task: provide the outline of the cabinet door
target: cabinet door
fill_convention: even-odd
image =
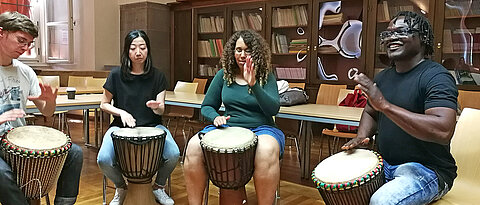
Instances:
[[[364,57],[362,57],[362,39],[364,24],[364,1],[356,0],[332,1],[328,1],[314,0],[312,26],[313,31],[312,40],[313,50],[311,58],[311,68],[309,69],[310,83],[318,84],[322,83],[339,84],[356,84],[351,78],[355,73],[364,72]]]
[[[253,30],[265,37],[265,31],[264,27],[265,23],[265,3],[261,2],[251,3],[237,4],[229,5],[227,12],[228,13],[227,30],[228,35],[227,39],[234,33],[241,30],[246,30],[248,29]]]
[[[433,28],[434,26],[432,19],[434,15],[434,4],[435,2],[427,0],[417,1],[393,0],[376,0],[376,14],[375,18],[377,22],[375,28],[375,48],[374,75],[375,75],[387,67],[389,67],[391,63],[387,56],[385,46],[381,44],[379,36],[381,32],[386,30],[392,18],[400,11],[413,11],[417,13],[425,15],[430,21]],[[372,65],[367,63],[367,67]]]
[[[226,28],[225,23],[226,7],[210,7],[206,8],[200,8],[194,9],[194,16],[193,33],[194,31],[193,40],[193,54],[194,58],[193,67],[193,76],[202,78],[209,77],[213,77],[220,68],[219,60],[222,54],[224,43],[226,39]]]
[[[278,80],[282,79],[292,82],[306,82],[308,78],[309,50],[309,45],[311,28],[310,24],[311,10],[311,6],[310,1],[302,0],[296,1],[275,1],[269,2],[269,6],[267,6],[267,34],[266,39],[270,43],[272,55],[272,67]]]
[[[441,1],[437,6],[440,15],[437,15],[437,18],[442,19],[444,23],[439,25],[440,34],[435,36],[443,36],[441,38],[436,39],[437,45],[437,50],[441,55],[441,62],[450,72],[455,78],[460,89],[468,89],[479,90],[480,88],[480,59],[480,0],[458,0],[454,1]]]

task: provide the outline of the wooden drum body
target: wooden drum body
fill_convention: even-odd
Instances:
[[[201,139],[200,143],[202,148],[209,177],[213,184],[222,189],[237,189],[245,186],[251,178],[253,174],[255,153],[258,140],[257,136],[251,131],[248,129],[237,127],[228,127],[213,130],[203,135],[199,135]]]
[[[312,174],[312,178],[324,201],[328,205],[364,205],[368,204],[373,193],[385,183],[385,179],[383,167],[383,158],[376,152],[363,149],[356,149],[349,151],[344,151],[331,156],[327,158],[317,165]]]
[[[112,137],[116,158],[124,176],[128,179],[128,191],[124,203],[125,205],[134,204],[156,204],[151,184],[152,178],[156,173],[159,167],[162,157],[165,141],[166,134],[165,131],[159,128],[149,127],[138,127],[134,128],[122,128],[113,132]]]
[[[17,183],[28,199],[34,200],[39,199],[47,194],[53,187],[57,181],[62,169],[69,150],[71,146],[71,140],[64,133],[52,128],[40,126],[23,126],[11,130],[1,138],[1,143],[2,151],[4,156],[4,160],[11,166],[12,170],[16,175]]]

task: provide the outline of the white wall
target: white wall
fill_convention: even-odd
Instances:
[[[75,22],[74,31],[74,59],[72,64],[56,65],[51,67],[77,70],[102,70],[105,65],[118,65],[120,61],[120,16],[118,0],[73,0],[73,18]]]

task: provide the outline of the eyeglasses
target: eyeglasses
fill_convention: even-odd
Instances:
[[[28,51],[29,50],[33,48],[34,46],[35,48],[35,41],[28,42],[28,40],[24,38],[18,37],[17,35],[17,42],[19,46],[23,48],[23,47],[27,46]]]
[[[380,41],[382,42],[386,40],[388,38],[390,38],[395,35],[398,38],[406,38],[416,32],[418,32],[420,31],[416,29],[406,28],[399,28],[401,29],[391,30],[387,30],[380,33]]]
[[[33,48],[34,46],[35,48],[35,43],[34,41],[30,41],[30,42],[26,39],[22,37],[15,35],[11,35],[15,37],[17,42],[18,46],[23,48],[23,47],[27,46],[27,50],[29,50]]]
[[[249,48],[245,49],[236,48],[235,51],[236,54],[242,54],[243,51],[245,54],[246,55],[251,55],[252,51],[253,50]]]

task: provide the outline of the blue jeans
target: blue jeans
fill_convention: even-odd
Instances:
[[[114,126],[108,129],[103,139],[103,141],[97,157],[97,163],[102,171],[104,175],[113,181],[113,182],[117,188],[125,188],[126,186],[120,167],[117,162],[115,155],[111,134],[116,130],[121,128]],[[166,133],[166,137],[164,149],[162,157],[162,161],[157,172],[157,176],[155,182],[158,185],[164,186],[168,177],[175,168],[177,162],[180,154],[179,149],[170,132],[162,125],[157,125],[156,128],[162,128]]]
[[[77,144],[73,144],[68,154],[62,170],[57,183],[56,198],[76,198],[78,194],[79,190],[79,183],[80,177],[83,161],[83,153],[81,148]],[[2,159],[0,153],[0,203],[4,205],[28,205],[27,199],[25,197],[23,193],[19,188],[16,182],[16,175],[12,171],[9,165]]]
[[[380,205],[399,204],[411,205],[420,204],[426,204],[439,199],[447,193],[449,189],[446,183],[439,190],[438,178],[435,172],[419,163],[411,162],[398,165],[389,165],[384,159],[384,167],[386,183],[375,192],[371,198],[370,203],[371,205],[382,204]]]

